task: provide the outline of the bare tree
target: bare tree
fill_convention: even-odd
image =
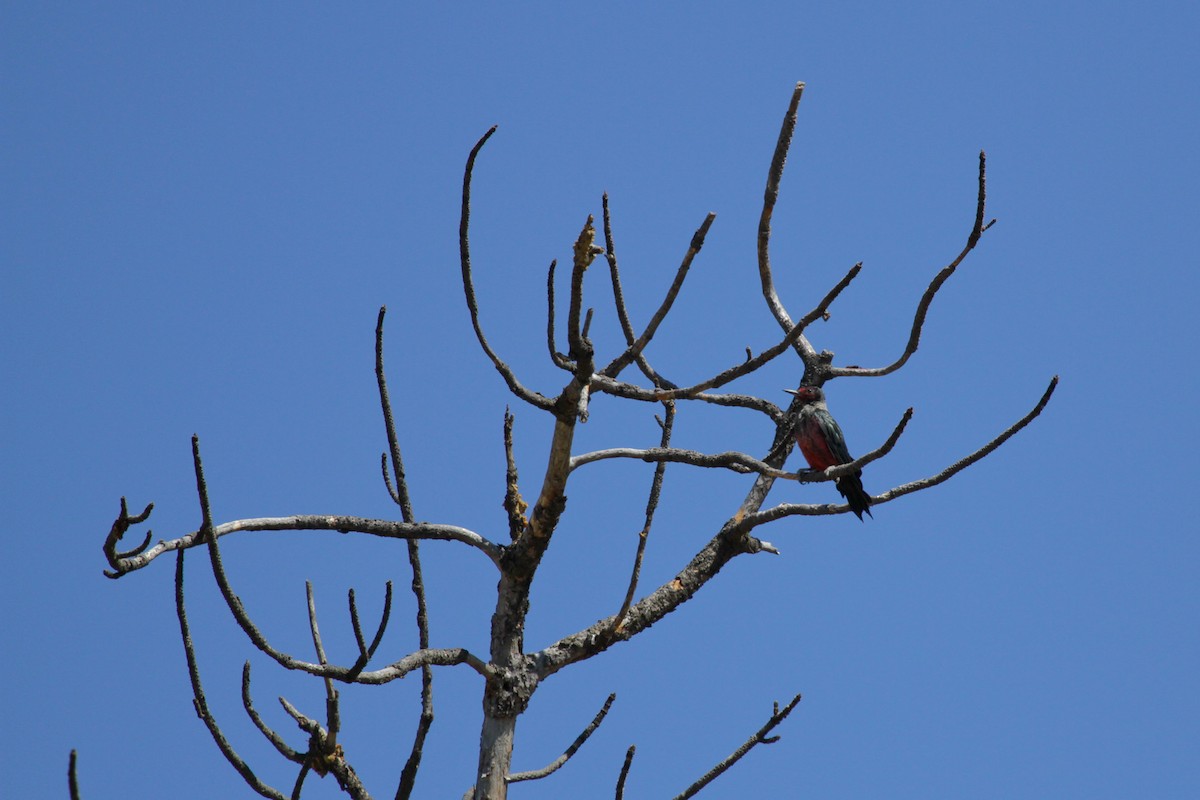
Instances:
[[[789,313],[774,288],[769,253],[772,216],[804,85],[795,86],[770,165],[758,232],[757,261],[763,299],[783,333],[776,344],[691,386],[679,386],[650,364],[646,349],[671,309],[716,215],[710,213],[695,232],[663,300],[644,327],[635,328],[626,307],[606,195],[602,204],[602,245],[590,216],[574,244],[569,283],[565,353],[556,345],[555,263],[549,267],[547,345],[551,361],[566,374],[561,390],[549,397],[527,387],[490,345],[482,327],[473,282],[469,235],[471,180],[479,154],[496,129],[489,130],[472,149],[465,166],[459,236],[463,290],[478,343],[516,399],[548,415],[554,428],[541,485],[530,503],[523,497],[513,450],[513,415],[505,413],[507,541],[498,541],[454,524],[418,522],[414,516],[384,370],[384,307],[376,325],[376,374],[388,445],[381,461],[384,482],[399,511],[399,521],[335,515],[301,515],[213,522],[198,437],[193,439],[193,456],[201,523],[195,531],[151,545],[151,533],[130,550],[117,549],[130,528],[147,520],[154,505],[131,515],[124,500],[103,546],[113,579],[141,569],[172,550],[176,555],[175,600],[196,709],[222,753],[256,793],[269,798],[299,797],[308,774],[333,775],[342,789],[353,798],[371,798],[339,743],[339,684],[384,684],[419,670],[422,676],[421,709],[410,754],[400,771],[395,798],[410,796],[433,718],[433,668],[464,667],[482,677],[483,713],[477,770],[467,797],[506,798],[509,784],[542,778],[561,767],[602,723],[614,699],[613,695],[560,757],[540,770],[513,773],[511,763],[516,722],[545,678],[639,635],[702,590],[732,558],[778,550],[755,535],[761,526],[789,517],[847,513],[848,505],[765,503],[774,481],[835,481],[890,453],[912,415],[909,408],[886,441],[862,457],[824,469],[789,472],[782,469],[795,444],[802,398],[783,408],[755,395],[713,392],[791,351],[803,364],[802,386],[819,387],[833,378],[882,376],[900,369],[917,350],[926,316],[934,297],[993,223],[985,222],[985,155],[979,154],[977,206],[964,247],[930,282],[916,306],[908,339],[895,361],[880,367],[834,366],[831,351],[817,351],[805,334],[861,271],[857,264],[797,321]],[[315,661],[278,650],[246,612],[223,567],[220,541],[237,532],[265,530],[357,532],[406,542],[416,605],[416,648],[396,662],[368,669],[391,619],[392,589],[388,583],[383,614],[369,638],[361,623],[352,589],[348,607],[359,654],[352,664],[331,664],[323,646],[310,584],[308,607]],[[535,652],[526,650],[523,635],[533,582],[565,510],[567,483],[576,471],[604,459],[632,459],[655,464],[628,583],[615,595],[612,614]],[[280,699],[308,740],[296,748],[267,725],[252,704],[248,661],[241,676],[246,714],[283,757],[297,766],[290,791],[265,784],[230,744],[206,704],[187,618],[184,588],[184,554],[202,547],[227,607],[253,646],[284,668],[304,672],[323,681],[326,702],[319,719]],[[640,571],[668,463],[757,476],[743,501],[723,520],[714,522],[711,536],[671,580],[639,596]],[[419,542],[450,541],[465,545],[493,564],[499,576],[488,653],[430,646]],[[767,417],[775,432],[761,459],[743,452],[700,453],[671,446],[675,417],[684,401],[748,409]],[[621,446],[585,453],[573,452],[575,427],[588,418],[590,397],[597,392],[662,407],[660,439],[654,447]],[[606,261],[625,347],[603,362],[588,335],[593,315],[584,302],[584,273],[601,255]],[[1040,413],[1055,389],[1056,377],[1033,408],[995,438],[936,474],[896,486],[869,499],[876,506],[941,483],[995,450]],[[763,727],[677,797],[692,797],[754,747],[777,740],[770,732],[787,718],[800,695],[771,713]],[[614,794],[622,798],[635,750],[629,747]],[[623,377],[635,365],[644,381]],[[72,795],[77,797],[71,754]]]

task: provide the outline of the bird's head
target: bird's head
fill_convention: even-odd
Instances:
[[[785,389],[784,391],[795,396],[805,403],[812,403],[824,401],[823,389],[815,386],[802,386],[796,390]]]

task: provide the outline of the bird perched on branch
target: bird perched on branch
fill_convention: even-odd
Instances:
[[[842,431],[829,412],[822,389],[814,386],[803,386],[798,390],[784,390],[802,400],[794,430],[797,444],[811,468],[822,471],[831,467],[852,462]],[[864,490],[861,480],[861,469],[836,479],[835,484],[840,494],[845,498],[851,509],[861,521],[864,512],[873,517],[869,508],[872,499]]]

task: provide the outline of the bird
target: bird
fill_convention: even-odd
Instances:
[[[831,415],[827,407],[823,390],[815,386],[802,386],[797,390],[784,390],[802,400],[794,430],[796,442],[811,468],[823,471],[831,467],[852,462],[841,428]],[[870,510],[871,496],[864,490],[861,478],[861,469],[836,479],[835,484],[839,492],[846,500],[850,508],[861,521],[864,513],[873,517]]]

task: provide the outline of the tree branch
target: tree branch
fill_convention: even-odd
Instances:
[[[636,749],[636,745],[631,745],[627,750],[623,765],[618,778],[615,791],[615,800],[623,800],[624,794],[624,788]]]
[[[849,367],[829,367],[828,377],[843,376],[880,376],[889,374],[901,368],[918,349],[921,334],[928,310],[935,296],[944,283],[950,278],[965,258],[975,247],[983,233],[995,223],[994,219],[984,225],[986,197],[986,153],[980,150],[979,161],[977,206],[974,222],[965,246],[955,259],[937,274],[926,289],[918,303],[907,344],[902,354],[893,362],[885,367],[875,368]]]
[[[940,484],[993,452],[1026,426],[1044,410],[1056,388],[1059,379],[1056,374],[1052,379],[1038,403],[1024,416],[991,441],[969,455],[961,459],[935,475],[899,486],[879,495],[879,503],[886,502],[896,498]]]
[[[392,582],[388,580],[385,584],[385,599],[384,606],[380,621],[371,643],[367,644],[364,637],[357,609],[355,592],[352,587],[348,592],[348,603],[352,626],[359,652],[359,657],[350,671],[361,670],[373,656],[380,644],[390,618],[392,603]],[[422,647],[427,645],[422,642]]]
[[[253,723],[283,757],[295,763],[302,764],[305,760],[305,755],[291,748],[281,736],[267,725],[254,707],[250,693],[250,677],[251,665],[248,659],[243,665],[242,689],[241,693],[244,708]]]
[[[732,766],[757,745],[774,743],[779,738],[766,735],[785,720],[801,699],[801,695],[797,694],[788,705],[781,709],[775,703],[774,712],[765,725],[729,756],[710,770],[696,782],[674,798],[674,800],[687,800],[695,795]]]
[[[600,710],[588,726],[580,733],[569,747],[554,761],[541,769],[510,774],[507,778],[508,783],[539,779],[546,777],[561,768],[583,745],[603,721],[616,697],[615,693],[611,693]]]
[[[402,771],[396,794],[396,800],[407,800],[411,795],[423,755],[423,746],[434,719],[432,692],[433,673],[430,664],[422,665],[421,711],[409,756]],[[415,598],[417,607],[416,619],[419,646],[423,652],[430,649],[430,639],[426,598],[417,542],[409,540],[407,545],[412,577],[411,588]],[[379,641],[386,618],[386,609],[385,618],[369,651],[372,656]],[[389,599],[391,585],[389,581]]]
[[[621,354],[600,371],[601,375],[614,378],[640,355],[653,337],[664,318],[669,313],[687,275],[694,257],[698,254],[702,247],[708,231],[716,217],[715,213],[710,212],[695,233],[666,295],[639,338],[634,342]]]
[[[474,532],[457,526],[428,523],[407,523],[342,515],[292,515],[294,516],[242,519],[212,527],[212,537],[217,538],[240,531],[336,531],[340,533],[362,533],[385,538],[423,540],[456,541],[470,546],[484,553],[493,563],[498,564],[503,551],[500,547]],[[162,541],[136,555],[125,558],[109,558],[113,571],[105,570],[105,575],[113,579],[145,567],[156,558],[166,552],[193,547],[204,543],[200,537],[201,531],[197,530],[175,539]],[[144,514],[129,521],[145,521],[152,503]],[[122,520],[119,516],[114,529]]]
[[[769,309],[785,333],[790,332],[793,326],[791,319],[779,298],[774,286],[769,255],[770,225],[788,152],[797,121],[798,106],[805,86],[804,82],[798,82],[795,88],[783,122],[769,169],[758,230],[757,247],[759,273],[762,292]],[[815,350],[805,337],[800,336],[793,345],[807,366],[813,363],[816,357]]]
[[[701,393],[680,397],[680,399],[701,401],[720,406],[745,408],[763,413],[773,420],[783,415],[781,409],[773,403],[754,396],[737,394],[713,394]],[[645,388],[609,378],[598,373],[591,376],[592,391],[598,391],[618,397],[646,402],[659,403],[664,399],[663,390]]]
[[[605,238],[605,256],[609,266],[610,277],[614,296],[614,303],[621,328],[628,348],[635,344],[636,339],[625,302],[612,231],[608,193],[602,194],[603,230]],[[635,360],[643,374],[658,388],[675,388],[675,384],[663,377],[652,368],[643,353],[639,353]]]
[[[336,742],[336,731],[327,732],[319,723],[303,714],[284,698],[280,696],[279,701],[285,710],[309,736],[309,749],[305,756],[305,765],[322,777],[330,773],[334,774],[340,788],[355,800],[372,800],[370,795],[347,760],[342,746]],[[297,796],[305,774],[303,768],[297,780],[293,796]]]
[[[828,308],[837,297],[861,271],[862,265],[860,261],[842,278],[817,306],[791,328],[780,342],[765,350],[755,357],[749,357],[744,361],[727,369],[711,378],[689,387],[657,392],[655,396],[660,399],[689,399],[710,388],[717,388],[758,369],[781,354],[800,340],[803,332],[812,322],[826,314]]]
[[[1041,398],[1031,411],[987,444],[933,476],[899,486],[872,497],[871,502],[872,506],[883,504],[899,497],[937,485],[985,457],[998,448],[1040,414],[1049,401],[1058,383],[1058,376],[1054,376]],[[832,505],[810,505],[780,504],[764,511],[745,515],[739,525],[740,529],[748,532],[757,526],[789,516],[809,516],[846,513],[850,507],[844,504]],[[827,472],[832,476],[836,468],[832,468]],[[848,469],[851,465],[842,465]]]
[[[403,522],[411,523],[414,519],[405,472],[388,391],[384,363],[384,318],[387,310],[386,305],[380,308],[378,315],[375,336],[375,370],[391,460],[395,474],[395,487],[387,480],[386,457],[384,475],[390,494],[401,510]]]
[[[602,619],[585,629],[555,642],[532,656],[539,678],[544,679],[565,667],[599,654],[617,642],[626,641],[652,625],[690,599],[731,560],[738,555],[764,551],[778,553],[773,546],[736,530],[735,519],[726,523],[722,528],[675,577],[632,606],[620,628],[615,631],[613,617]]]
[[[71,800],[80,800],[80,795],[77,778],[77,753],[75,749],[71,749],[69,756],[68,778],[69,794]]]
[[[469,227],[471,182],[474,164],[479,152],[498,127],[493,125],[471,150],[464,172],[461,214],[459,234],[461,271],[464,291],[473,327],[481,347],[505,381],[512,393],[524,401],[544,410],[551,410],[553,403],[548,398],[523,386],[511,368],[496,354],[487,341],[480,324],[471,271],[469,240]]]
[[[791,480],[806,483],[831,481],[856,471],[886,455],[892,450],[912,417],[913,409],[909,408],[904,413],[893,431],[881,446],[850,462],[823,470],[804,470],[800,472],[790,472],[771,466],[767,461],[756,459],[744,453],[733,451],[714,454],[706,454],[695,451],[663,447],[646,449],[624,448],[613,448],[591,452],[572,457],[570,464],[571,470],[598,461],[614,458],[625,458],[657,463],[668,462],[681,463],[704,468],[726,468],[742,474],[755,473],[775,479]]]
[[[548,269],[547,282],[547,347],[552,361],[556,366],[569,372],[573,370],[574,366],[567,357],[558,351],[555,339],[555,291],[554,284],[557,260],[552,260]]]
[[[272,787],[262,782],[232,747],[217,724],[207,705],[200,678],[193,645],[187,620],[184,602],[184,550],[179,550],[177,554],[175,581],[175,591],[176,607],[193,694],[193,704],[198,717],[202,720],[223,755],[241,776],[248,786],[260,795],[277,800],[283,800],[284,796]]]
[[[647,503],[643,527],[638,536],[638,541],[632,573],[622,605],[613,619],[613,625],[609,635],[614,634],[624,621],[635,595],[649,534],[661,495],[661,490],[665,473],[666,461],[657,464],[653,475],[649,497]],[[676,412],[674,401],[664,401],[665,419],[659,421],[662,428],[661,448],[669,448]]]

